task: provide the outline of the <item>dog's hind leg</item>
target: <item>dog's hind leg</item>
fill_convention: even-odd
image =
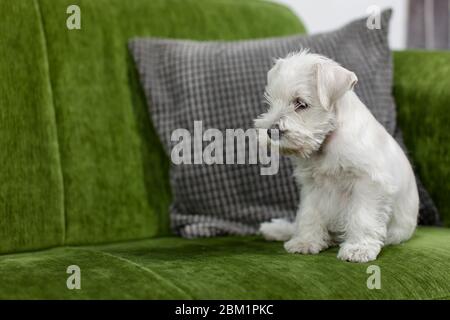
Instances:
[[[291,239],[294,233],[294,223],[288,221],[284,219],[273,219],[269,222],[262,223],[259,230],[265,239],[271,241],[287,241]]]
[[[391,245],[398,244],[407,240],[412,236],[414,232],[416,227],[417,221],[416,215],[412,214],[409,216],[403,216],[401,220],[396,216],[393,217],[388,226],[387,235],[385,245]]]
[[[419,209],[419,199],[415,182],[413,181],[413,187],[405,192],[403,198],[399,199],[393,209],[393,214],[387,228],[387,236],[385,244],[387,245],[398,244],[411,238],[415,230],[417,223],[417,217]]]

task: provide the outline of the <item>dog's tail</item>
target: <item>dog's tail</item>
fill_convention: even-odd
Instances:
[[[260,225],[260,232],[266,240],[273,241],[287,241],[291,239],[294,233],[294,223],[288,221],[284,219],[273,219],[269,222],[265,222]]]

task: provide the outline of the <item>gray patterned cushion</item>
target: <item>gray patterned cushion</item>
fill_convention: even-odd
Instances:
[[[309,36],[294,36],[259,40],[228,42],[204,42],[158,39],[134,39],[130,41],[130,47],[140,73],[141,82],[145,91],[152,120],[168,154],[176,143],[171,141],[171,134],[174,129],[185,128],[192,132],[194,120],[202,120],[204,129],[217,128],[223,131],[228,128],[252,128],[253,119],[267,108],[262,101],[268,71],[273,64],[274,58],[284,56],[303,47],[332,58],[357,74],[359,81],[355,89],[360,98],[392,135],[396,132],[396,110],[391,92],[392,78],[391,54],[388,47],[387,34],[391,11],[384,11],[381,17],[381,29],[368,30],[365,19],[358,20],[345,26],[337,31]],[[278,217],[294,218],[299,201],[299,193],[292,175],[292,167],[289,159],[281,158],[279,174],[269,176],[260,175],[259,165],[172,165],[170,176],[174,200],[170,209],[172,230],[186,237],[211,236],[227,234],[243,235],[256,233],[259,223]],[[435,224],[437,213],[425,190],[421,188],[422,203],[428,203],[427,207],[421,208],[421,215],[426,222]]]

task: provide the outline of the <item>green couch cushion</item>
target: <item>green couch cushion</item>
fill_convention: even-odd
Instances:
[[[450,233],[449,229],[420,227],[412,239],[405,244],[384,248],[377,261],[364,264],[344,262],[336,258],[337,248],[330,249],[318,255],[296,255],[286,253],[280,242],[268,242],[256,237],[228,237],[190,240],[174,237],[153,239],[83,248],[59,248],[41,252],[0,257],[0,274],[8,274],[0,287],[0,298],[88,298],[181,299],[186,298],[207,299],[413,299],[450,298]],[[81,290],[68,290],[65,285],[68,276],[65,272],[67,266],[77,264],[81,270]],[[381,273],[381,289],[368,290],[367,285],[369,265],[379,265]]]
[[[445,226],[450,227],[450,203],[449,199],[450,191],[450,132],[448,128],[450,121],[449,105],[450,101],[450,52],[403,51],[394,53],[394,93],[398,110],[398,121],[403,131],[404,139],[422,181],[432,197],[443,219]]]
[[[127,49],[127,39],[138,36],[153,36],[204,40],[209,39],[238,39],[284,35],[304,31],[303,27],[294,14],[285,7],[264,1],[218,0],[137,0],[133,1],[111,0],[38,0],[41,8],[44,27],[47,38],[51,80],[53,89],[64,184],[67,244],[83,244],[149,237],[168,232],[168,207],[170,203],[170,192],[167,173],[169,163],[151,126],[135,69]],[[66,25],[66,7],[75,3],[81,8],[81,30],[67,30]]]
[[[0,12],[3,13],[0,22],[0,179],[0,253],[43,248],[62,244],[64,233],[63,188],[59,156],[54,112],[48,70],[45,41],[38,8],[34,0],[1,0],[0,5]]]
[[[33,253],[8,255],[0,257],[0,275],[1,273],[0,299],[142,299],[148,297],[159,299],[177,298],[182,299],[189,297],[169,281],[147,269],[106,253],[78,248],[62,247]],[[67,273],[68,266],[76,265],[80,267],[81,290],[69,290],[67,286],[67,280],[72,274]]]

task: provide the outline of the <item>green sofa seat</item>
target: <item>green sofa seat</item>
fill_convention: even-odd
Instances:
[[[267,242],[258,237],[227,237],[191,240],[174,237],[167,237],[98,246],[66,247],[51,249],[38,252],[0,256],[0,274],[10,276],[2,278],[0,298],[34,299],[38,298],[55,299],[222,299],[449,299],[450,294],[450,233],[448,229],[420,227],[411,241],[404,244],[385,248],[377,261],[363,264],[343,262],[336,258],[337,248],[332,248],[317,255],[298,255],[286,254],[280,242]],[[74,263],[81,269],[81,290],[68,290],[66,286],[66,267]],[[381,289],[367,289],[367,280],[369,276],[366,269],[371,265],[379,266],[381,274]]]

